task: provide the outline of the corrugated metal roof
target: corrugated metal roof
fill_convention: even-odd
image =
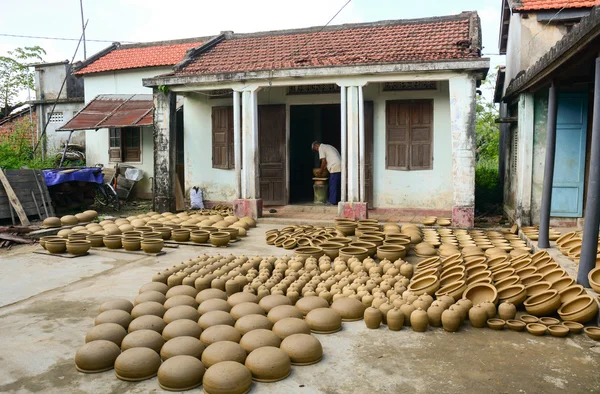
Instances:
[[[153,97],[149,94],[136,94],[132,95],[112,94],[100,95],[95,98],[89,103],[67,123],[57,130],[64,131],[127,127],[147,126],[153,124]]]

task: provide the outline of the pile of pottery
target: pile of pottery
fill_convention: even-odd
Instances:
[[[72,226],[76,225],[80,223],[87,223],[93,221],[98,215],[97,211],[91,210],[86,210],[86,211],[72,215],[65,215],[60,218],[56,217],[49,217],[43,220],[42,226],[48,228],[55,228],[65,226]]]
[[[430,216],[427,216],[422,219],[421,223],[426,226],[435,226],[433,225],[442,226],[450,226],[451,224],[451,220],[450,218]]]
[[[581,231],[574,232],[569,232],[559,237],[556,241],[556,247],[560,250],[562,254],[568,257],[576,263],[578,264],[580,257],[583,240],[583,232]],[[596,265],[598,266],[600,262],[600,238],[598,242],[598,247],[596,261]]]
[[[539,226],[535,225],[537,226],[530,226],[522,227],[521,230],[529,239],[534,240],[538,240],[539,236]],[[559,237],[561,237],[561,233],[557,231],[550,227],[549,230],[549,240],[554,241],[558,240]]]

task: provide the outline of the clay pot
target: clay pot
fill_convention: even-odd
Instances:
[[[76,225],[80,222],[79,221],[76,216],[72,215],[66,215],[60,218],[61,225]]]
[[[472,326],[476,328],[484,328],[488,319],[488,314],[485,308],[480,305],[477,305],[469,310],[468,316]]]
[[[243,335],[252,330],[257,329],[272,329],[273,324],[267,317],[261,314],[249,314],[251,315],[246,315],[237,320],[235,324],[235,328]]]
[[[435,293],[436,298],[445,295],[449,295],[455,299],[459,299],[467,288],[466,282],[464,280],[460,280],[455,282],[448,284],[442,287],[437,291]]]
[[[548,327],[554,325],[560,324],[560,320],[550,317],[543,317],[539,319],[539,323],[542,324],[546,325]]]
[[[179,391],[190,390],[201,385],[205,371],[205,367],[202,362],[195,357],[188,355],[178,355],[169,358],[161,365],[158,371],[158,382],[160,387],[166,390],[173,391]]]
[[[197,322],[200,316],[197,309],[190,306],[184,305],[180,305],[171,308],[165,312],[163,317],[164,321],[168,324],[176,320],[183,319],[188,319]]]
[[[566,288],[575,284],[575,280],[572,278],[568,276],[564,276],[559,279],[552,282],[551,288],[560,292],[562,290]]]
[[[548,327],[548,330],[551,335],[555,337],[564,337],[568,335],[569,333],[569,328],[566,327],[562,325],[553,325]]]
[[[179,242],[187,242],[190,238],[190,230],[181,228],[179,229],[173,229],[171,232],[171,237],[174,241]]]
[[[360,261],[362,261],[368,257],[370,252],[365,248],[350,246],[341,248],[339,254],[339,258],[346,262],[352,257],[356,258]]]
[[[142,237],[124,236],[121,241],[123,248],[128,251],[137,251],[141,249],[141,247]]]
[[[46,250],[51,253],[64,253],[66,250],[66,244],[67,240],[63,239],[50,239],[46,240],[44,245]]]
[[[207,394],[227,393],[236,394],[242,394],[246,393],[250,390],[252,383],[252,375],[249,369],[245,366],[239,363],[231,361],[225,361],[216,364],[207,369],[204,375],[202,383],[204,392]]]
[[[226,232],[212,232],[209,237],[211,244],[218,247],[227,245],[230,241],[230,234]]]
[[[172,229],[168,227],[153,227],[153,231],[156,232],[160,233],[161,236],[163,240],[169,240],[171,237],[171,233]]]
[[[585,333],[589,338],[597,341],[600,340],[600,327],[585,327],[584,330]]]
[[[574,334],[580,334],[584,327],[582,324],[575,322],[570,321],[566,321],[562,323],[562,324],[569,329],[570,332]]]
[[[103,237],[102,235],[90,234],[86,236],[86,240],[90,242],[91,247],[103,247],[104,245],[103,241]]]
[[[45,249],[46,249],[45,242],[49,240],[55,240],[64,241],[64,238],[63,238],[59,236],[43,236],[45,237],[41,237],[39,240],[40,245]],[[66,248],[65,249],[66,251]]]
[[[250,302],[241,303],[236,305],[237,306],[232,307],[230,313],[233,318],[237,320],[243,316],[250,314],[262,314],[266,315],[265,311],[262,307],[255,303]]]
[[[133,308],[133,304],[129,301],[124,299],[115,299],[117,300],[113,300],[102,303],[99,308],[99,313],[109,310],[117,309],[126,311],[126,312],[130,313]]]
[[[497,292],[499,301],[504,302],[511,303],[517,306],[522,304],[525,300],[527,296],[524,285],[519,284],[508,286]]]
[[[560,298],[556,290],[548,290],[528,298],[524,303],[525,308],[529,314],[536,316],[546,316],[551,314],[555,312],[560,307],[561,303]]]
[[[429,325],[433,327],[440,327],[441,325],[441,316],[443,312],[446,308],[445,309],[445,304],[443,305],[438,302],[436,302],[430,306],[427,310],[428,320]]]
[[[587,294],[578,296],[566,303],[562,305],[558,311],[558,313],[562,320],[567,321],[572,321],[582,323],[586,323],[593,319],[596,315],[598,311],[598,304],[594,298]]]
[[[356,299],[345,297],[344,298],[340,298],[332,303],[331,308],[340,314],[342,321],[352,321],[361,320],[363,317],[365,306],[361,302]]]
[[[45,227],[52,228],[61,227],[62,225],[60,218],[56,217],[49,217],[45,219],[44,218],[42,225]]]
[[[246,292],[238,292],[240,293],[233,294],[229,296],[228,295],[227,301],[232,307],[238,304],[246,302],[252,302],[257,303],[258,301],[257,296],[254,294]]]
[[[161,335],[155,331],[145,329],[147,330],[139,330],[129,333],[123,340],[121,344],[121,349],[124,351],[128,349],[134,348],[141,347],[149,348],[159,353],[165,341]]]
[[[405,256],[406,254],[406,247],[399,245],[383,245],[378,247],[377,248],[377,256],[380,260],[387,259],[391,261],[395,261]]]
[[[440,286],[438,277],[434,275],[430,275],[414,280],[408,285],[408,290],[412,292],[416,295],[426,294],[433,295],[438,290]]]
[[[461,319],[460,315],[457,310],[451,309],[443,311],[441,321],[442,319],[442,326],[445,331],[452,332],[456,332],[461,324]]]
[[[401,330],[404,324],[405,318],[403,312],[399,308],[395,307],[395,308],[388,311],[386,318],[387,323],[388,327],[391,331],[397,331]]]
[[[418,307],[410,316],[410,321],[413,331],[418,332],[425,332],[427,328],[428,324],[428,317],[427,312]]]
[[[303,314],[301,310],[294,306],[290,305],[278,305],[270,310],[267,316],[268,320],[274,323],[283,318],[290,317],[303,318]]]
[[[539,294],[551,289],[551,282],[542,281],[541,282],[537,282],[526,286],[525,290],[527,297],[531,297]]]
[[[247,356],[246,352],[239,343],[228,341],[219,341],[213,343],[206,347],[201,357],[202,362],[207,368],[220,362],[227,361],[234,361],[243,364]]]
[[[283,295],[270,295],[263,298],[259,301],[259,306],[261,307],[268,313],[269,311],[277,306],[284,305],[291,305],[291,302],[289,298]]]
[[[489,328],[496,330],[502,330],[504,327],[506,323],[505,320],[496,318],[492,318],[487,320],[487,324]]]
[[[157,302],[151,301],[147,301],[138,304],[132,309],[131,314],[132,318],[136,319],[135,318],[146,315],[154,315],[162,318],[165,314],[165,309],[163,305]]]
[[[505,321],[507,326],[510,330],[519,332],[524,330],[527,324],[523,322],[524,321],[510,319]]]
[[[86,255],[91,247],[91,242],[86,240],[78,240],[72,241],[70,240],[66,242],[66,248],[68,252],[74,255]]]
[[[115,374],[119,379],[127,381],[142,381],[156,376],[161,363],[160,356],[154,350],[143,347],[137,347],[126,350],[117,357],[114,364]]]
[[[194,298],[188,295],[177,295],[167,299],[164,304],[165,309],[169,309],[176,306],[183,305],[188,305],[195,308],[198,308],[198,305]]]
[[[590,285],[591,288],[598,293],[600,292],[600,267],[597,267],[593,269],[588,273],[588,278]]]
[[[248,354],[249,353],[258,348],[266,346],[280,347],[281,339],[277,335],[270,330],[264,329],[257,329],[244,334],[240,340],[240,344]]]
[[[106,371],[112,369],[120,353],[120,348],[114,342],[107,340],[94,340],[94,341],[87,343],[78,349],[75,356],[75,364],[78,371],[85,373],[96,373]]]
[[[163,304],[166,300],[166,298],[164,294],[160,292],[152,290],[150,290],[139,294],[134,300],[133,306],[146,302],[151,302],[149,301],[156,302]]]
[[[309,324],[305,321],[301,319],[295,318],[284,318],[273,325],[272,331],[276,334],[282,339],[283,339],[290,335],[299,333],[310,334],[311,330]]]
[[[109,310],[99,314],[94,321],[94,325],[99,325],[105,323],[115,323],[120,325],[124,328],[127,329],[132,319],[131,315],[127,312],[122,310]]]
[[[488,316],[488,319],[493,318],[496,316],[496,311],[497,313],[496,307],[493,303],[489,302],[485,302],[481,304],[480,305],[485,309]]]
[[[312,332],[323,334],[329,334],[341,330],[342,326],[342,318],[339,313],[332,309],[328,308],[317,308],[310,311],[306,316],[305,320],[310,327]],[[302,319],[302,316],[298,317]]]
[[[123,339],[127,335],[127,331],[121,326],[115,323],[106,323],[95,326],[87,332],[85,339],[86,343],[99,340],[104,340],[109,341],[114,343],[120,347]]]
[[[110,249],[120,249],[122,246],[122,239],[121,235],[105,235],[103,238],[103,242],[106,247]]]
[[[484,283],[477,283],[468,287],[463,294],[463,298],[469,299],[474,305],[480,304],[487,301],[491,302],[495,304],[497,302],[498,294],[496,289],[493,285]]]
[[[216,325],[228,325],[233,327],[236,322],[234,318],[228,312],[220,310],[214,310],[202,314],[198,321],[198,326],[203,329]],[[250,316],[253,314],[248,314],[246,316]]]
[[[532,334],[537,336],[541,336],[545,334],[547,329],[548,328],[544,325],[539,323],[528,323],[526,327],[527,331]]]
[[[293,365],[308,365],[316,363],[322,359],[323,351],[320,341],[312,335],[302,334],[294,334],[285,338],[281,343],[280,347],[289,357]]]
[[[536,323],[540,320],[536,317],[531,315],[523,314],[525,315],[521,315],[519,319],[525,323],[528,324],[532,323]]]
[[[196,297],[196,300],[200,306],[203,302],[210,299],[218,299],[227,300],[227,295],[225,291],[218,289],[214,289],[210,288],[212,289],[206,289],[199,291]]]
[[[498,307],[498,315],[501,319],[506,320],[511,320],[515,318],[516,312],[516,307],[514,304],[507,302],[502,302]]]
[[[370,307],[366,309],[365,308],[364,316],[363,316],[365,321],[366,327],[370,329],[378,329],[382,322],[382,314],[381,312],[378,308]]]
[[[157,253],[161,251],[164,246],[164,241],[161,239],[142,239],[141,244],[140,243],[142,250],[146,253]]]
[[[239,342],[241,338],[240,332],[235,328],[228,325],[216,325],[209,327],[202,332],[200,339],[205,345],[209,345],[216,342],[222,341],[226,341]]]
[[[151,315],[145,315],[136,318],[131,321],[128,328],[128,332],[133,332],[138,330],[147,329],[153,330],[161,334],[162,334],[164,329],[167,325],[162,318],[157,316]]]
[[[332,242],[324,242],[319,245],[319,247],[323,250],[324,254],[331,258],[331,259],[335,259],[339,254],[339,249],[344,248],[344,244]]]
[[[559,291],[559,295],[561,299],[561,303],[564,304],[572,300],[578,296],[584,294],[585,292],[584,288],[580,285],[573,285]]]
[[[374,256],[377,252],[377,245],[373,243],[361,241],[354,241],[356,242],[351,242],[348,247],[356,247],[363,248],[367,249],[368,255],[370,257]],[[322,247],[322,245],[319,246]],[[339,256],[339,251],[338,254]]]

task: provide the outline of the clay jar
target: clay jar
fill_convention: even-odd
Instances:
[[[486,309],[479,305],[477,305],[472,307],[469,311],[468,315],[472,326],[476,328],[484,328],[488,319],[488,315]]]
[[[494,304],[490,302],[484,302],[480,304],[484,309],[485,309],[488,316],[488,319],[494,318],[496,315],[496,308]]]
[[[166,390],[175,391],[179,391],[190,390],[201,385],[203,376],[205,372],[205,368],[202,362],[196,358],[188,355],[179,355],[168,359],[161,365],[158,371],[158,382],[160,387]]]
[[[388,302],[384,302],[386,303],[381,304],[378,309],[381,311],[384,325],[385,324],[387,324],[387,314],[389,311],[390,310],[394,308],[394,306]]]
[[[387,316],[387,322],[388,328],[392,331],[397,331],[401,330],[404,324],[404,319],[405,321],[404,315],[400,309],[395,307],[395,308],[388,311]]]
[[[415,311],[413,311],[410,317],[410,321],[413,331],[418,332],[425,332],[427,328],[428,324],[428,317],[427,312],[418,307]]]
[[[410,325],[410,317],[412,313],[416,308],[411,304],[406,303],[400,306],[399,310],[403,313],[404,317],[404,325]]]
[[[442,304],[436,301],[427,309],[428,321],[429,325],[433,327],[439,327],[442,325],[441,320],[441,316],[445,309],[445,304]]]
[[[75,362],[77,370],[84,373],[94,373],[106,371],[112,369],[115,362],[120,353],[120,349],[114,342],[106,340],[94,340],[94,341],[87,343],[77,350],[75,357]]]
[[[382,322],[382,313],[378,308],[370,307],[365,310],[364,314],[364,318],[365,322],[367,328],[372,329],[378,329]]]
[[[450,332],[456,332],[461,324],[461,319],[460,315],[458,311],[451,307],[450,309],[445,310],[442,314],[442,326],[445,331]]]
[[[516,307],[515,305],[511,303],[503,302],[498,307],[498,315],[500,319],[507,320],[511,320],[515,318],[516,312]]]
[[[245,366],[239,363],[230,361],[226,361],[218,363],[207,369],[204,375],[202,384],[205,394],[227,393],[238,394],[246,393],[250,390],[252,383],[252,375],[249,369]]]

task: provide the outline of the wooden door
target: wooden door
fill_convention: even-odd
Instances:
[[[260,105],[258,108],[258,117],[259,125],[258,129],[259,137],[259,172],[260,194],[264,205],[286,205],[286,116],[285,105]]]
[[[556,149],[551,208],[551,216],[562,217],[582,217],[583,211],[583,202],[585,171],[588,104],[587,93],[564,93],[559,95],[557,119],[556,140]]]
[[[373,101],[366,101],[364,104],[364,119],[365,141],[365,169],[366,173],[365,178],[365,184],[366,198],[369,208],[373,208],[374,199],[373,186],[373,163],[374,159],[373,142],[374,124],[373,126],[374,112]]]

